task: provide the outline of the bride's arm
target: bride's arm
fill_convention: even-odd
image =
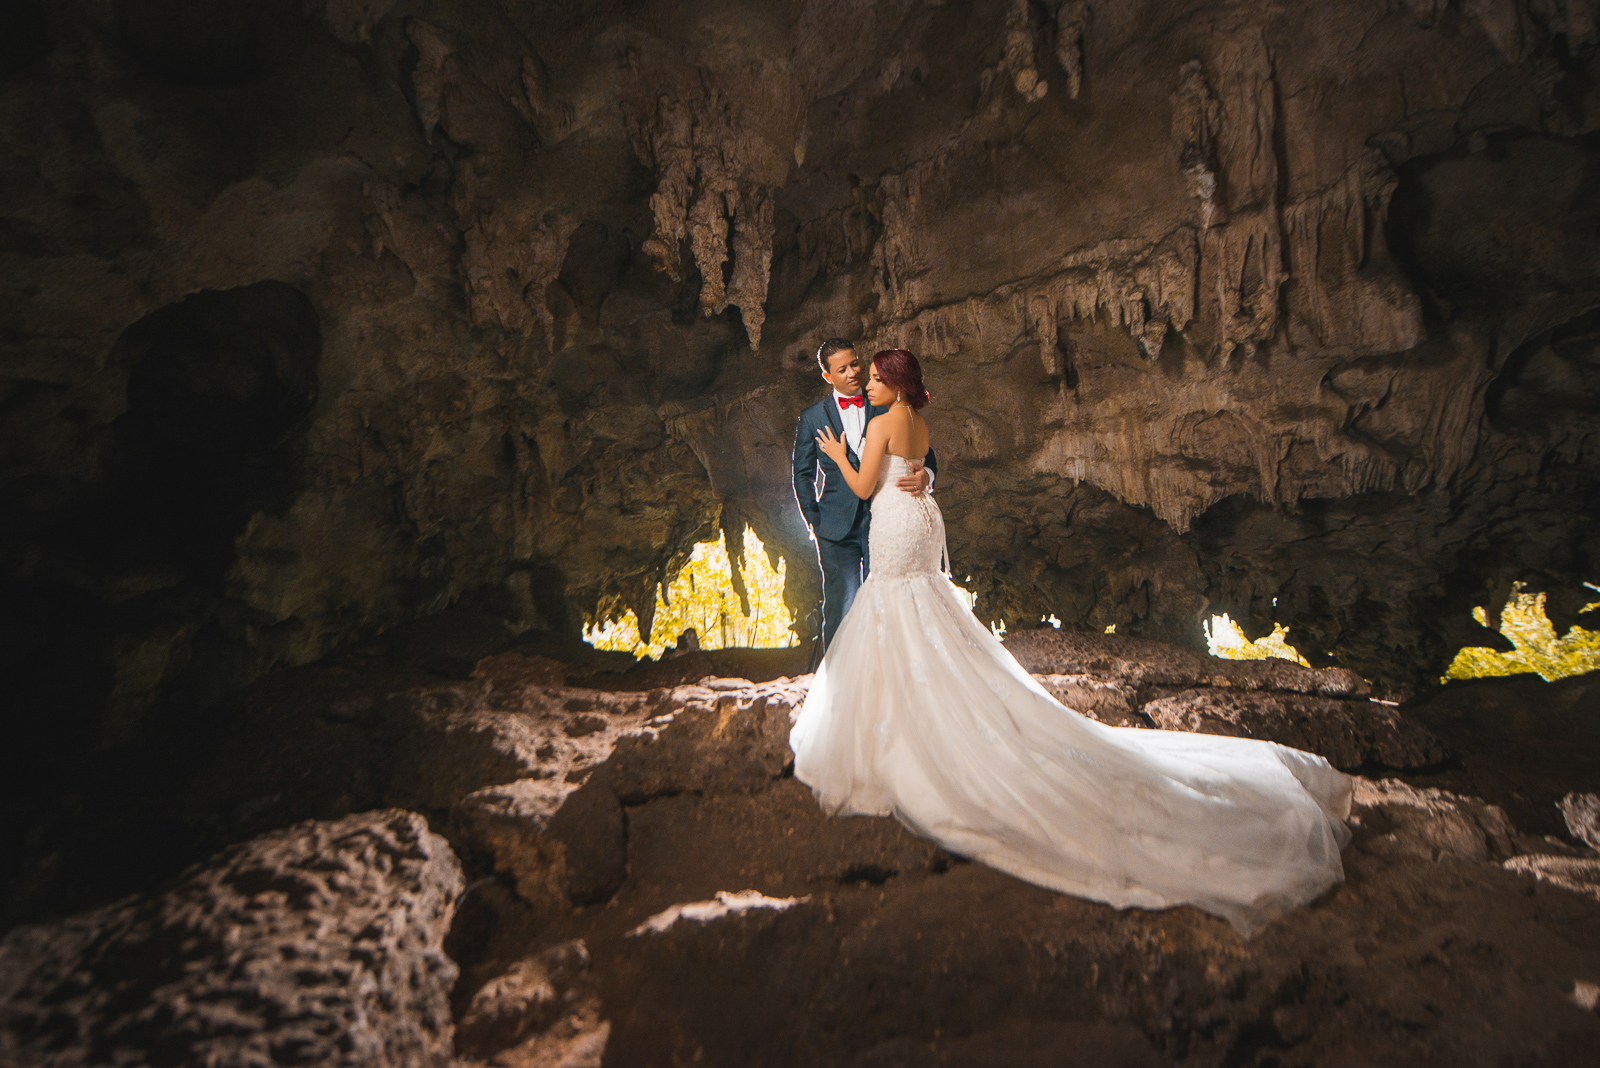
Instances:
[[[818,434],[818,447],[826,455],[833,459],[850,489],[861,499],[871,498],[876,486],[878,473],[887,452],[888,431],[887,420],[872,420],[867,426],[862,448],[859,471],[848,462],[846,442],[833,435],[830,428],[824,427]]]

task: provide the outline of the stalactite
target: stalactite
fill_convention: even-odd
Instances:
[[[1201,247],[1205,265],[1202,285],[1209,276],[1218,317],[1218,352],[1225,361],[1240,345],[1251,346],[1273,339],[1278,327],[1280,290],[1287,277],[1283,263],[1282,235],[1275,206],[1235,215],[1227,225],[1207,230]]]
[[[686,234],[691,185],[696,171],[692,138],[692,119],[689,111],[663,95],[659,100],[654,121],[641,139],[648,145],[649,155],[657,176],[657,189],[649,200],[655,223],[654,231],[641,247],[660,270],[675,282],[682,281],[681,245]]]
[[[733,270],[726,302],[740,308],[752,351],[759,350],[762,330],[765,320],[764,308],[770,276],[774,230],[773,196],[770,190],[757,189],[740,196],[734,220],[733,251]]]
[[[494,213],[484,213],[464,235],[465,249],[461,263],[474,325],[495,325],[515,333],[526,333],[535,320],[544,330],[547,343],[553,347],[554,323],[545,301],[546,288],[557,278],[570,240],[580,221],[568,212],[551,211],[537,217],[537,206],[525,205],[521,211],[505,206]]]
[[[440,120],[444,88],[442,72],[445,61],[451,52],[450,42],[442,31],[418,18],[411,18],[406,21],[406,35],[418,51],[418,62],[412,73],[412,80],[417,116],[423,127],[426,138],[431,141],[433,132]]]
[[[1088,0],[1063,0],[1057,8],[1055,16],[1056,43],[1055,48],[1057,59],[1066,74],[1069,98],[1077,100],[1081,91],[1083,76],[1083,43],[1087,33],[1090,16]]]
[[[1290,291],[1290,308],[1311,328],[1319,346],[1355,353],[1401,352],[1420,343],[1424,336],[1420,302],[1398,269],[1374,269],[1375,264],[1389,265],[1384,244],[1384,223],[1396,180],[1382,154],[1372,150],[1328,187],[1284,206],[1283,215],[1289,275],[1295,282]]]
[[[1192,59],[1181,68],[1178,87],[1170,98],[1172,113],[1171,129],[1173,138],[1179,147],[1179,165],[1189,185],[1191,193],[1199,202],[1202,230],[1208,229],[1215,222],[1224,221],[1226,213],[1218,214],[1215,139],[1220,120],[1220,106],[1206,82],[1203,63]]]
[[[739,133],[729,121],[726,105],[715,92],[708,92],[692,107],[662,97],[652,120],[636,124],[634,140],[640,155],[655,167],[658,185],[651,202],[656,228],[642,246],[658,267],[676,281],[682,280],[681,245],[686,236],[702,279],[699,304],[706,315],[720,314],[730,303],[740,308],[752,349],[759,349],[770,270],[773,234],[771,189],[745,180]],[[725,264],[733,259],[732,279],[725,283]]]
[[[720,159],[703,159],[699,165],[699,179],[697,193],[689,209],[687,229],[693,256],[702,278],[700,303],[705,315],[719,314],[726,308],[728,301],[723,267],[729,257],[729,230],[728,217],[737,198],[736,184]]]

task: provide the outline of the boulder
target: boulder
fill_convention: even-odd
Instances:
[[[1435,788],[1418,789],[1396,779],[1375,781],[1356,777],[1351,823],[1361,830],[1356,841],[1363,851],[1384,857],[1413,856],[1433,860],[1449,857],[1472,861],[1502,861],[1516,853],[1516,832],[1500,807]]]
[[[1039,628],[1008,635],[1003,644],[1025,669],[1034,674],[1088,675],[1104,683],[1116,683],[1134,688],[1159,687],[1182,689],[1201,687],[1275,691],[1334,697],[1370,696],[1371,688],[1357,673],[1343,668],[1312,669],[1278,658],[1262,660],[1228,660],[1168,642],[1065,628]]]
[[[1298,693],[1247,691],[1219,687],[1184,691],[1144,703],[1140,710],[1157,728],[1263,739],[1321,755],[1345,771],[1371,766],[1404,769],[1423,768],[1438,764],[1448,756],[1445,745],[1423,726],[1405,718],[1391,706],[1370,700],[1329,698]]]
[[[795,681],[781,679],[755,686],[744,680],[706,680],[703,685],[677,687],[660,695],[657,716],[646,729],[620,740],[610,769],[618,796],[626,803],[666,794],[703,789],[714,783],[719,790],[759,790],[793,763],[788,738],[793,716],[802,704],[809,680]]]
[[[1577,893],[1583,894],[1600,901],[1600,859],[1591,857],[1583,858],[1541,854],[1514,856],[1503,863],[1507,870],[1527,875]]]
[[[1600,794],[1571,792],[1566,795],[1557,805],[1572,836],[1588,845],[1591,849],[1600,850]]]
[[[583,994],[580,984],[589,969],[590,957],[582,939],[559,944],[516,963],[508,971],[484,984],[472,998],[456,1030],[456,1048],[463,1053],[491,1054],[518,1044],[533,1032],[546,1030]]]
[[[1092,674],[1047,674],[1035,675],[1039,683],[1058,700],[1071,709],[1108,725],[1142,727],[1151,725],[1151,721],[1142,714],[1137,687],[1123,681]]]
[[[441,948],[463,886],[461,870],[446,842],[413,813],[389,810],[301,824],[241,844],[186,872],[169,890],[131,898],[56,922],[13,930],[0,944],[0,1062],[65,1068],[108,1063],[204,1064],[228,1068],[291,1063],[373,1068],[445,1068],[450,1064],[453,1031],[448,998],[458,970]]]

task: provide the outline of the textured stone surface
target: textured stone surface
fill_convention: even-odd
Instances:
[[[1572,836],[1588,845],[1591,849],[1600,850],[1600,795],[1574,792],[1566,795],[1558,804],[1567,828]]]
[[[1534,675],[1453,683],[1428,699],[1403,707],[1404,717],[1446,740],[1457,758],[1451,764],[1433,771],[1417,783],[1490,800],[1504,809],[1516,826],[1531,834],[1571,840],[1571,832],[1558,805],[1568,794],[1594,792],[1594,770],[1600,758],[1600,675],[1592,673],[1547,683]]]
[[[1350,701],[1281,693],[1241,693],[1223,689],[1190,690],[1144,703],[1140,711],[1159,728],[1265,739],[1319,754],[1346,771],[1374,765],[1397,769],[1420,769],[1441,763],[1449,753],[1439,738],[1385,705],[1371,701]]]
[[[37,3],[22,2],[0,106],[6,202],[0,284],[11,310],[0,360],[0,529],[6,657],[38,752],[122,744],[278,665],[306,663],[402,623],[470,603],[504,623],[573,637],[584,618],[634,608],[648,628],[656,590],[696,540],[751,524],[786,565],[800,632],[816,631],[814,557],[791,503],[786,459],[795,415],[820,389],[809,353],[830,334],[910,346],[927,361],[953,559],[987,615],[1015,630],[1043,618],[1196,644],[1205,615],[1227,609],[1253,636],[1282,621],[1311,660],[1354,667],[1390,694],[1430,684],[1460,645],[1499,641],[1468,613],[1500,606],[1515,580],[1548,590],[1558,626],[1573,623],[1595,561],[1595,299],[1593,20],[1547,3],[1273,6],[1250,0],[1186,0],[1147,11],[1116,5],[790,0],[756,9],[722,0],[606,7],[468,2]],[[9,771],[64,779],[71,769],[30,760]]]
[[[1220,687],[1245,691],[1266,690],[1334,697],[1353,697],[1370,695],[1370,687],[1360,676],[1346,669],[1309,669],[1283,659],[1231,660],[1214,657],[1201,651],[1164,642],[1074,630],[1041,627],[1007,636],[1005,646],[1025,669],[1037,674],[1082,673],[1137,689],[1154,688]]]
[[[1212,657],[1194,650],[1157,641],[1052,628],[1041,628],[1008,636],[1005,646],[1065,705],[1114,726],[1141,726],[1259,738],[1314,752],[1347,771],[1364,768],[1421,769],[1440,764],[1450,755],[1447,746],[1423,725],[1386,704],[1366,699],[1371,687],[1348,669],[1312,670],[1285,660],[1234,661]]]
[[[553,1065],[567,1063],[573,1068],[599,1064],[598,1054],[603,1050],[609,1027],[597,1021],[563,1030],[581,1032],[596,1055],[592,1060],[574,1060],[572,1046],[577,1035],[554,1028],[558,1022],[569,1022],[595,1013],[594,994],[587,981],[591,958],[581,940],[559,944],[521,961],[477,990],[456,1030],[457,1050],[468,1057],[478,1051],[492,1057],[503,1068],[517,1068],[539,1064],[541,1055]]]
[[[175,886],[51,924],[14,929],[0,945],[0,1058],[11,1064],[67,1067],[115,1062],[246,1066],[287,1063],[444,1068],[451,1063],[453,1028],[447,999],[458,969],[440,948],[464,884],[458,864],[446,843],[415,814],[390,810],[298,825],[243,844],[188,872]]]
[[[808,680],[719,678],[653,691],[555,686],[550,662],[503,655],[485,658],[464,682],[344,664],[284,675],[242,706],[240,730],[257,748],[228,755],[199,801],[222,813],[269,787],[308,805],[337,806],[396,789],[386,771],[397,752],[440,800],[457,793],[439,822],[468,873],[466,891],[443,845],[410,813],[363,814],[342,821],[367,836],[417,834],[458,899],[444,948],[461,969],[453,991],[442,977],[413,1004],[392,1002],[369,1026],[400,1044],[421,1033],[447,1053],[453,1016],[455,1062],[474,1068],[540,1068],[681,1062],[720,1065],[1059,1063],[1064,1056],[1130,1065],[1437,1063],[1578,1062],[1600,1037],[1600,1019],[1574,1008],[1575,989],[1600,967],[1593,859],[1555,839],[1521,833],[1498,804],[1425,782],[1358,778],[1345,883],[1248,940],[1196,910],[1120,911],[1040,889],[948,854],[889,819],[827,817],[789,772],[783,740]],[[178,880],[175,890],[10,935],[3,953],[27,950],[34,993],[5,995],[6,1042],[85,1032],[114,1009],[132,1014],[107,964],[45,1017],[34,1008],[98,932],[203,886],[210,902],[245,857],[294,855],[330,885],[325,822],[261,836]],[[1045,684],[1103,697],[1102,715],[1138,690],[1124,665],[1146,661],[1154,678],[1231,701],[1236,723],[1262,735],[1296,722],[1284,709],[1367,701],[1308,692],[1339,677],[1266,664],[1223,686],[1233,665],[1216,664],[1213,684],[1200,687],[1187,651],[1093,635],[1071,639],[1080,673],[1041,676]],[[183,960],[185,989],[232,991],[235,946],[198,939]],[[361,741],[421,718],[438,730],[500,741],[398,749]],[[240,908],[271,915],[270,931],[303,931],[324,913],[271,888]],[[415,901],[415,881],[368,875],[367,894],[334,925],[362,922],[372,900]],[[1519,752],[1468,733],[1450,737],[1472,762]],[[1578,751],[1583,742],[1553,705],[1544,733]],[[250,1023],[226,1039],[240,1046],[275,1041],[272,1027]],[[1505,774],[1551,813],[1563,793]],[[131,968],[163,998],[162,973],[106,952]],[[412,938],[441,937],[442,919],[403,925]],[[316,942],[317,961],[344,950],[337,936]],[[125,937],[147,954],[165,944],[136,934]],[[297,975],[276,951],[271,974]],[[319,784],[343,771],[345,795]],[[287,798],[253,816],[293,811]],[[1293,691],[1267,685],[1282,670]],[[497,773],[516,777],[473,788]]]
[[[1530,854],[1511,858],[1504,863],[1507,870],[1532,876],[1542,881],[1600,900],[1600,860],[1589,856],[1580,858],[1537,854]]]
[[[1515,831],[1503,811],[1476,798],[1469,798],[1436,789],[1417,789],[1399,780],[1357,780],[1354,803],[1359,809],[1356,820],[1369,836],[1364,849],[1382,855],[1412,855],[1435,861],[1446,856],[1475,861],[1504,860],[1516,852]]]

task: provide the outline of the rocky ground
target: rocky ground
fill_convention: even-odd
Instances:
[[[1073,705],[1110,723],[1252,735],[1308,747],[1360,776],[1344,885],[1250,939],[1196,910],[1121,911],[1042,890],[941,851],[887,819],[825,818],[789,771],[786,730],[805,692],[804,650],[700,655],[620,673],[606,657],[556,659],[529,646],[481,659],[454,679],[387,660],[333,662],[281,676],[243,696],[200,775],[174,784],[169,799],[129,799],[128,810],[170,828],[204,823],[234,846],[107,906],[13,928],[0,945],[0,1061],[21,1064],[680,1065],[1093,1065],[1582,1064],[1600,1037],[1600,875],[1594,679],[1455,685],[1414,709],[1373,702],[1355,675],[1276,662],[1223,662],[1158,642],[1045,630],[1010,639],[1018,658]]]

